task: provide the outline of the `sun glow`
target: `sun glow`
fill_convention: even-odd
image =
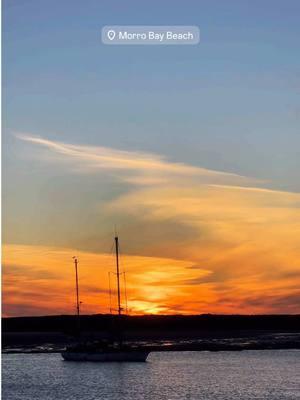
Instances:
[[[56,243],[54,247],[7,244],[3,250],[3,307],[5,315],[31,315],[69,313],[74,312],[74,270],[71,259],[75,255],[79,258],[80,290],[83,313],[109,312],[110,308],[116,309],[115,281],[112,285],[111,307],[109,292],[108,272],[115,270],[114,258],[102,251],[98,253],[90,249],[98,249],[100,235],[105,233],[112,220],[121,220],[124,227],[122,232],[126,242],[121,259],[121,271],[126,270],[128,308],[131,313],[189,313],[194,314],[210,312],[221,313],[299,313],[300,285],[299,259],[300,253],[298,239],[300,235],[300,194],[275,190],[263,187],[264,182],[234,174],[168,161],[165,157],[149,153],[119,150],[105,147],[76,145],[48,140],[30,135],[19,135],[22,143],[33,147],[41,162],[62,165],[62,174],[86,174],[91,179],[106,178],[113,184],[124,185],[124,191],[110,193],[111,198],[99,204],[96,196],[97,184],[92,185],[92,198],[82,192],[78,211],[81,216],[75,235],[73,231],[74,210],[61,197],[61,186],[56,194],[58,209],[41,215],[44,222],[42,230],[40,222],[31,232],[32,219],[24,225],[18,221],[17,228],[24,231],[34,243]],[[55,216],[58,229],[53,230],[52,216]],[[122,307],[125,307],[125,293],[122,291]],[[76,244],[87,251],[75,251]],[[65,213],[59,210],[63,202]],[[60,233],[65,228],[67,234]]]

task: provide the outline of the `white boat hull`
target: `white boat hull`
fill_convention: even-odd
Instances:
[[[140,351],[128,351],[106,352],[74,352],[66,351],[61,353],[64,360],[69,361],[84,361],[107,362],[145,362],[148,356],[149,352],[145,351]]]

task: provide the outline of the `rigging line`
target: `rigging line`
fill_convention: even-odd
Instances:
[[[111,285],[110,276],[110,272],[108,272],[109,282],[109,300],[110,310],[110,314],[112,314],[112,309],[111,294]]]
[[[128,308],[127,299],[127,295],[126,278],[126,274],[124,268],[123,269],[122,275],[123,273],[124,289],[125,305],[126,314],[128,314]],[[122,262],[123,260],[123,256],[122,251],[120,245],[119,246],[119,251],[120,263],[121,267],[123,266]]]
[[[112,298],[111,281],[111,275],[110,277],[111,272],[109,270],[108,274],[109,288],[109,311],[111,315],[112,313]],[[109,257],[111,257],[111,256],[113,252],[113,242],[110,249]]]
[[[123,256],[122,249],[120,245],[120,242],[119,245],[119,263],[121,268],[122,268],[123,262]]]
[[[109,256],[111,256],[113,253],[114,247],[114,243],[112,243],[110,250]]]
[[[128,313],[128,309],[127,298],[127,294],[126,279],[126,274],[124,270],[123,274],[124,280],[124,286],[125,298],[125,302],[126,316]]]
[[[124,288],[125,306],[126,314],[128,314],[128,305],[127,294],[126,277],[126,273],[124,267],[123,269],[123,273],[122,271],[124,283]],[[123,260],[123,256],[122,249],[119,243],[119,252],[120,264],[121,268],[123,266],[122,262]]]

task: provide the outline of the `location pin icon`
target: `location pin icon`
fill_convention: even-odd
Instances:
[[[109,39],[110,40],[112,41],[115,37],[116,36],[116,32],[113,30],[109,30],[107,33],[107,35]]]

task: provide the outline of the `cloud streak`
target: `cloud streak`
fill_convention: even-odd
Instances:
[[[48,156],[52,154],[52,161],[68,161],[72,167],[78,170],[93,172],[104,169],[115,171],[123,171],[122,179],[135,185],[149,185],[161,183],[165,183],[167,179],[173,179],[177,177],[189,177],[204,182],[243,184],[258,182],[258,180],[237,174],[203,168],[182,163],[168,161],[165,157],[156,154],[143,152],[119,150],[107,147],[77,145],[54,141],[31,135],[18,133],[16,137],[22,141],[30,143],[48,151]],[[46,159],[51,160],[49,157]]]
[[[118,150],[106,147],[73,145],[22,134],[18,136],[21,141],[30,145],[30,152],[38,151],[43,162],[61,163],[63,175],[70,171],[96,173],[127,183],[125,190],[99,205],[95,196],[95,212],[105,216],[111,225],[116,221],[126,221],[124,232],[127,254],[125,258],[126,268],[130,273],[130,292],[132,312],[174,313],[178,311],[188,313],[212,312],[227,313],[245,312],[250,313],[281,312],[285,309],[290,312],[296,312],[300,281],[300,250],[298,240],[300,236],[300,194],[273,190],[263,187],[262,182],[234,174],[210,170],[182,163],[171,162],[164,157],[149,153]],[[4,279],[6,298],[17,292],[16,304],[21,304],[23,299],[27,301],[34,285],[37,294],[52,289],[53,278],[48,283],[39,278],[47,275],[47,269],[57,265],[51,273],[62,273],[56,287],[59,310],[64,304],[73,304],[63,293],[72,293],[72,276],[68,268],[73,250],[62,250],[59,245],[55,248],[16,246],[8,248],[5,262],[8,266]],[[84,273],[82,285],[86,312],[100,312],[105,310],[103,296],[108,286],[103,270],[94,267],[108,265],[107,255],[85,252],[80,257],[83,261]],[[91,237],[96,237],[107,232],[107,227],[96,224],[93,232],[88,226],[79,230],[85,242],[91,241]],[[52,261],[47,264],[42,256],[43,251],[47,251]],[[30,283],[25,292],[22,270]],[[41,296],[41,309],[48,309],[49,305]],[[87,213],[82,196],[80,213]],[[97,286],[91,277],[102,283],[97,292]],[[9,310],[13,309],[12,300],[7,300]],[[12,270],[16,273],[17,282],[13,281]],[[9,265],[14,266],[9,273]]]

